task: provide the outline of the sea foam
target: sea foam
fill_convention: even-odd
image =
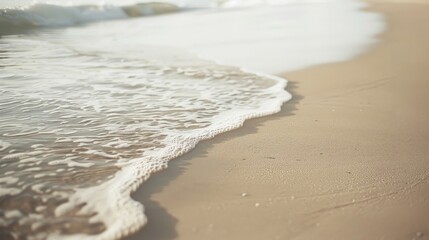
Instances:
[[[252,72],[199,59],[188,55],[171,57],[171,61],[163,61],[104,53],[77,51],[69,46],[45,41],[46,35],[25,39],[14,37],[8,37],[0,41],[9,51],[1,53],[0,64],[7,73],[14,73],[13,79],[7,74],[1,80],[0,133],[2,149],[0,153],[0,176],[13,172],[0,180],[1,187],[0,220],[11,236],[38,239],[115,239],[135,231],[146,223],[143,206],[130,198],[131,192],[152,174],[167,167],[168,161],[191,150],[200,141],[241,126],[246,119],[268,115],[279,111],[282,104],[291,97],[284,89],[287,83],[284,79]],[[21,214],[8,214],[18,210]]]

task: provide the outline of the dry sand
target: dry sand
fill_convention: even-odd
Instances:
[[[351,61],[315,67],[283,75],[290,81],[288,89],[294,97],[279,114],[246,122],[245,126],[202,143],[189,154],[172,161],[168,169],[152,177],[134,196],[145,205],[149,223],[134,239],[184,239],[188,240],[225,239],[244,239],[248,240],[279,239],[429,239],[429,21],[429,3],[373,2],[370,10],[381,12],[386,16],[388,29],[380,38],[380,43],[368,52]]]

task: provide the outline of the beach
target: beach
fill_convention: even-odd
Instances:
[[[246,121],[243,127],[202,142],[189,153],[170,162],[168,168],[152,176],[132,197],[144,204],[149,223],[130,239],[377,239],[429,239],[429,128],[428,89],[429,63],[427,59],[429,48],[427,41],[429,37],[429,4],[424,2],[369,1],[370,7],[366,10],[383,13],[387,23],[387,30],[379,36],[379,42],[366,52],[349,61],[321,65],[282,74],[289,81],[286,90],[292,94],[292,100],[283,105],[282,111],[275,115]]]
[[[91,0],[5,0],[0,3],[0,173],[0,239],[66,240],[147,239],[233,239],[429,239],[429,143],[428,76],[429,2],[388,0],[167,0],[162,3],[148,0],[108,0],[96,3]]]

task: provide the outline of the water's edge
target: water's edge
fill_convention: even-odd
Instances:
[[[129,163],[124,161],[117,164],[120,170],[115,173],[115,177],[95,186],[78,189],[79,193],[71,195],[69,201],[58,205],[55,214],[64,215],[69,211],[85,203],[79,211],[88,214],[94,212],[100,213],[89,218],[90,223],[104,223],[107,228],[102,232],[94,235],[81,233],[75,234],[49,233],[48,239],[118,239],[126,237],[136,232],[144,226],[148,221],[145,211],[144,204],[133,199],[132,194],[155,173],[167,168],[169,161],[187,153],[196,147],[201,141],[213,138],[219,134],[240,128],[247,120],[270,115],[280,112],[284,103],[291,99],[292,95],[286,91],[287,80],[281,77],[260,72],[265,71],[260,69],[256,72],[239,67],[239,71],[272,80],[276,83],[264,92],[275,97],[266,99],[255,109],[240,109],[236,111],[224,112],[218,116],[224,122],[216,121],[209,126],[201,128],[197,135],[188,131],[179,136],[173,134],[174,138],[168,139],[170,144],[156,154],[128,159],[133,161]],[[77,18],[75,14],[67,15],[71,12],[75,12],[74,8],[66,8],[67,16],[72,16],[64,22],[40,22],[38,18],[24,17],[18,24],[21,30],[28,30],[52,28],[79,25],[94,22],[144,16],[158,14],[155,10],[158,6],[139,4],[135,6],[121,7],[119,12],[115,9],[106,9],[90,6],[83,8],[84,12],[79,12]],[[307,68],[327,63],[349,60],[371,50],[368,45],[373,46],[378,42],[371,39],[364,44],[359,45],[352,41],[355,50],[344,50],[348,53],[330,56],[326,58],[318,56],[314,59],[309,58],[308,62],[288,64],[294,67],[298,66]],[[17,12],[5,12],[0,10],[0,40],[2,35],[8,35],[10,30],[1,26],[9,26],[10,17]],[[249,64],[241,64],[244,59],[242,55],[238,62],[216,63],[221,66],[245,66],[250,69],[264,61],[264,68],[269,64],[261,58]],[[183,48],[199,55],[197,59],[221,59],[211,52],[210,48],[206,49],[201,48],[194,52],[193,49],[186,49],[186,43]],[[39,5],[29,12],[39,14],[41,9],[52,11],[52,6]],[[159,14],[175,12],[179,10],[174,6],[167,6],[167,12],[160,10]],[[380,29],[372,29],[363,38],[372,37]],[[88,18],[94,10],[100,13],[101,18]],[[282,66],[287,64],[278,59],[270,65]],[[80,35],[72,30],[70,36]],[[249,59],[243,61],[247,63],[254,61]],[[120,63],[116,66],[126,67]],[[2,149],[0,138],[0,154]],[[164,24],[168,25],[168,20]],[[149,38],[154,35],[149,34]],[[179,48],[183,46],[174,46]]]
[[[128,221],[124,222],[123,220],[130,220],[130,218],[123,219],[119,222],[108,224],[109,228],[100,235],[94,236],[81,235],[65,236],[52,236],[52,239],[59,238],[67,240],[78,239],[120,239],[131,235],[143,227],[147,222],[147,218],[144,212],[144,205],[132,198],[131,195],[145,182],[154,174],[167,168],[170,161],[189,152],[196,147],[199,142],[213,138],[217,135],[223,133],[242,127],[245,121],[274,114],[280,112],[284,103],[292,99],[292,95],[288,93],[285,89],[287,85],[287,80],[281,77],[256,72],[248,70],[242,68],[241,71],[254,74],[275,80],[278,83],[272,87],[280,90],[285,94],[280,94],[278,98],[269,102],[250,113],[245,113],[231,118],[228,126],[213,125],[202,134],[185,139],[177,139],[177,145],[171,146],[166,150],[174,155],[162,154],[170,157],[163,159],[156,159],[156,163],[158,167],[157,171],[151,172],[145,172],[144,169],[146,162],[142,162],[128,166],[116,174],[123,176],[120,181],[116,178],[111,182],[107,182],[88,191],[90,192],[99,191],[105,191],[105,189],[119,187],[116,193],[119,195],[118,199],[127,200],[121,204],[121,211],[118,217],[123,216],[134,216],[136,221]],[[87,207],[97,209],[96,205]],[[115,219],[114,215],[109,217]],[[70,202],[75,201],[71,199]]]

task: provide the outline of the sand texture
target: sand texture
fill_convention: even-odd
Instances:
[[[283,74],[290,82],[287,88],[294,96],[278,115],[247,121],[244,127],[203,142],[192,152],[172,161],[169,168],[153,176],[134,196],[146,206],[146,213],[149,219],[148,225],[131,239],[184,239],[188,240],[231,239],[259,240],[264,239],[419,239],[429,239],[429,14],[429,3],[417,2],[409,3],[403,2],[373,1],[369,10],[385,14],[388,30],[379,37],[381,41],[366,53],[350,61],[313,67],[309,69]]]

